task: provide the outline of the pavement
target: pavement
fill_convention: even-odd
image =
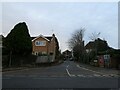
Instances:
[[[37,68],[44,67],[48,67],[61,64],[62,63],[64,62],[60,60],[59,62],[51,63],[49,64],[45,63],[38,65],[40,66],[36,65],[38,66],[32,65],[19,67],[4,68],[2,70],[2,66],[0,69],[0,72],[6,72],[11,71],[24,70],[31,68]]]
[[[77,62],[75,63],[79,65],[78,67],[84,69],[89,70],[94,72],[98,72],[99,74],[102,73],[100,74],[105,74],[113,76],[120,76],[120,70],[118,70],[110,68],[98,67],[90,65]]]

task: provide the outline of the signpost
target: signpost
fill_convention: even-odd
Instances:
[[[109,68],[110,66],[110,55],[106,54],[105,56],[104,54],[104,66]]]

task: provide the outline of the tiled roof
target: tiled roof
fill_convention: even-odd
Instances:
[[[53,39],[52,38],[52,36],[48,36],[44,37],[47,38],[49,40]],[[37,37],[31,37],[31,40],[35,39]]]
[[[94,42],[89,42],[85,47],[86,49],[90,49],[94,48]]]

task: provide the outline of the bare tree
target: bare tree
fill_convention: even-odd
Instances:
[[[78,30],[77,30],[73,33],[71,38],[69,39],[68,43],[70,48],[73,49],[73,47],[75,47],[77,45],[83,45],[83,39],[85,30],[86,29],[82,28]]]
[[[83,28],[80,29],[75,31],[72,35],[72,36],[68,42],[70,48],[72,49],[74,57],[76,57],[77,60],[83,59],[82,58],[84,50],[84,41],[83,40],[85,29]]]
[[[99,38],[97,37],[99,37],[101,33],[99,32],[97,33],[95,32],[90,35],[92,36],[89,36],[90,39],[94,41],[97,39]]]
[[[98,48],[98,39],[101,33],[99,31],[98,33],[94,32],[94,34],[93,32],[91,36],[88,37],[94,42],[94,47],[93,47],[95,51],[95,58],[97,56]]]

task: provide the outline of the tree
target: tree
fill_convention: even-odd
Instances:
[[[77,30],[73,33],[71,38],[69,39],[68,43],[70,48],[72,49],[77,45],[79,44],[80,45],[84,44],[83,43],[83,39],[85,30],[86,29],[82,28],[78,30]]]
[[[99,38],[94,41],[94,42],[96,45],[96,47],[93,47],[97,49],[97,53],[100,52],[105,51],[111,48],[109,47],[107,41],[103,40]]]
[[[78,30],[77,30],[73,33],[71,38],[70,39],[68,43],[70,48],[72,49],[74,57],[77,59],[75,60],[79,60],[82,61],[83,60],[84,50],[84,43],[83,39],[85,30],[86,29],[82,28]]]
[[[97,33],[95,32],[90,35],[92,36],[89,36],[90,39],[94,41],[99,38],[99,37],[101,33],[99,32]]]
[[[21,22],[23,23],[19,23],[16,25],[15,26],[7,36],[5,39],[4,43],[6,48],[13,54],[22,55],[26,55],[30,53],[31,53],[32,49],[32,44],[30,36],[28,29],[28,28],[25,22]]]
[[[97,56],[98,50],[97,52],[98,43],[97,39],[98,39],[101,33],[99,31],[98,33],[94,32],[94,34],[93,32],[91,36],[88,37],[93,41],[94,41],[94,45],[95,49],[94,47],[95,51],[95,56]]]

